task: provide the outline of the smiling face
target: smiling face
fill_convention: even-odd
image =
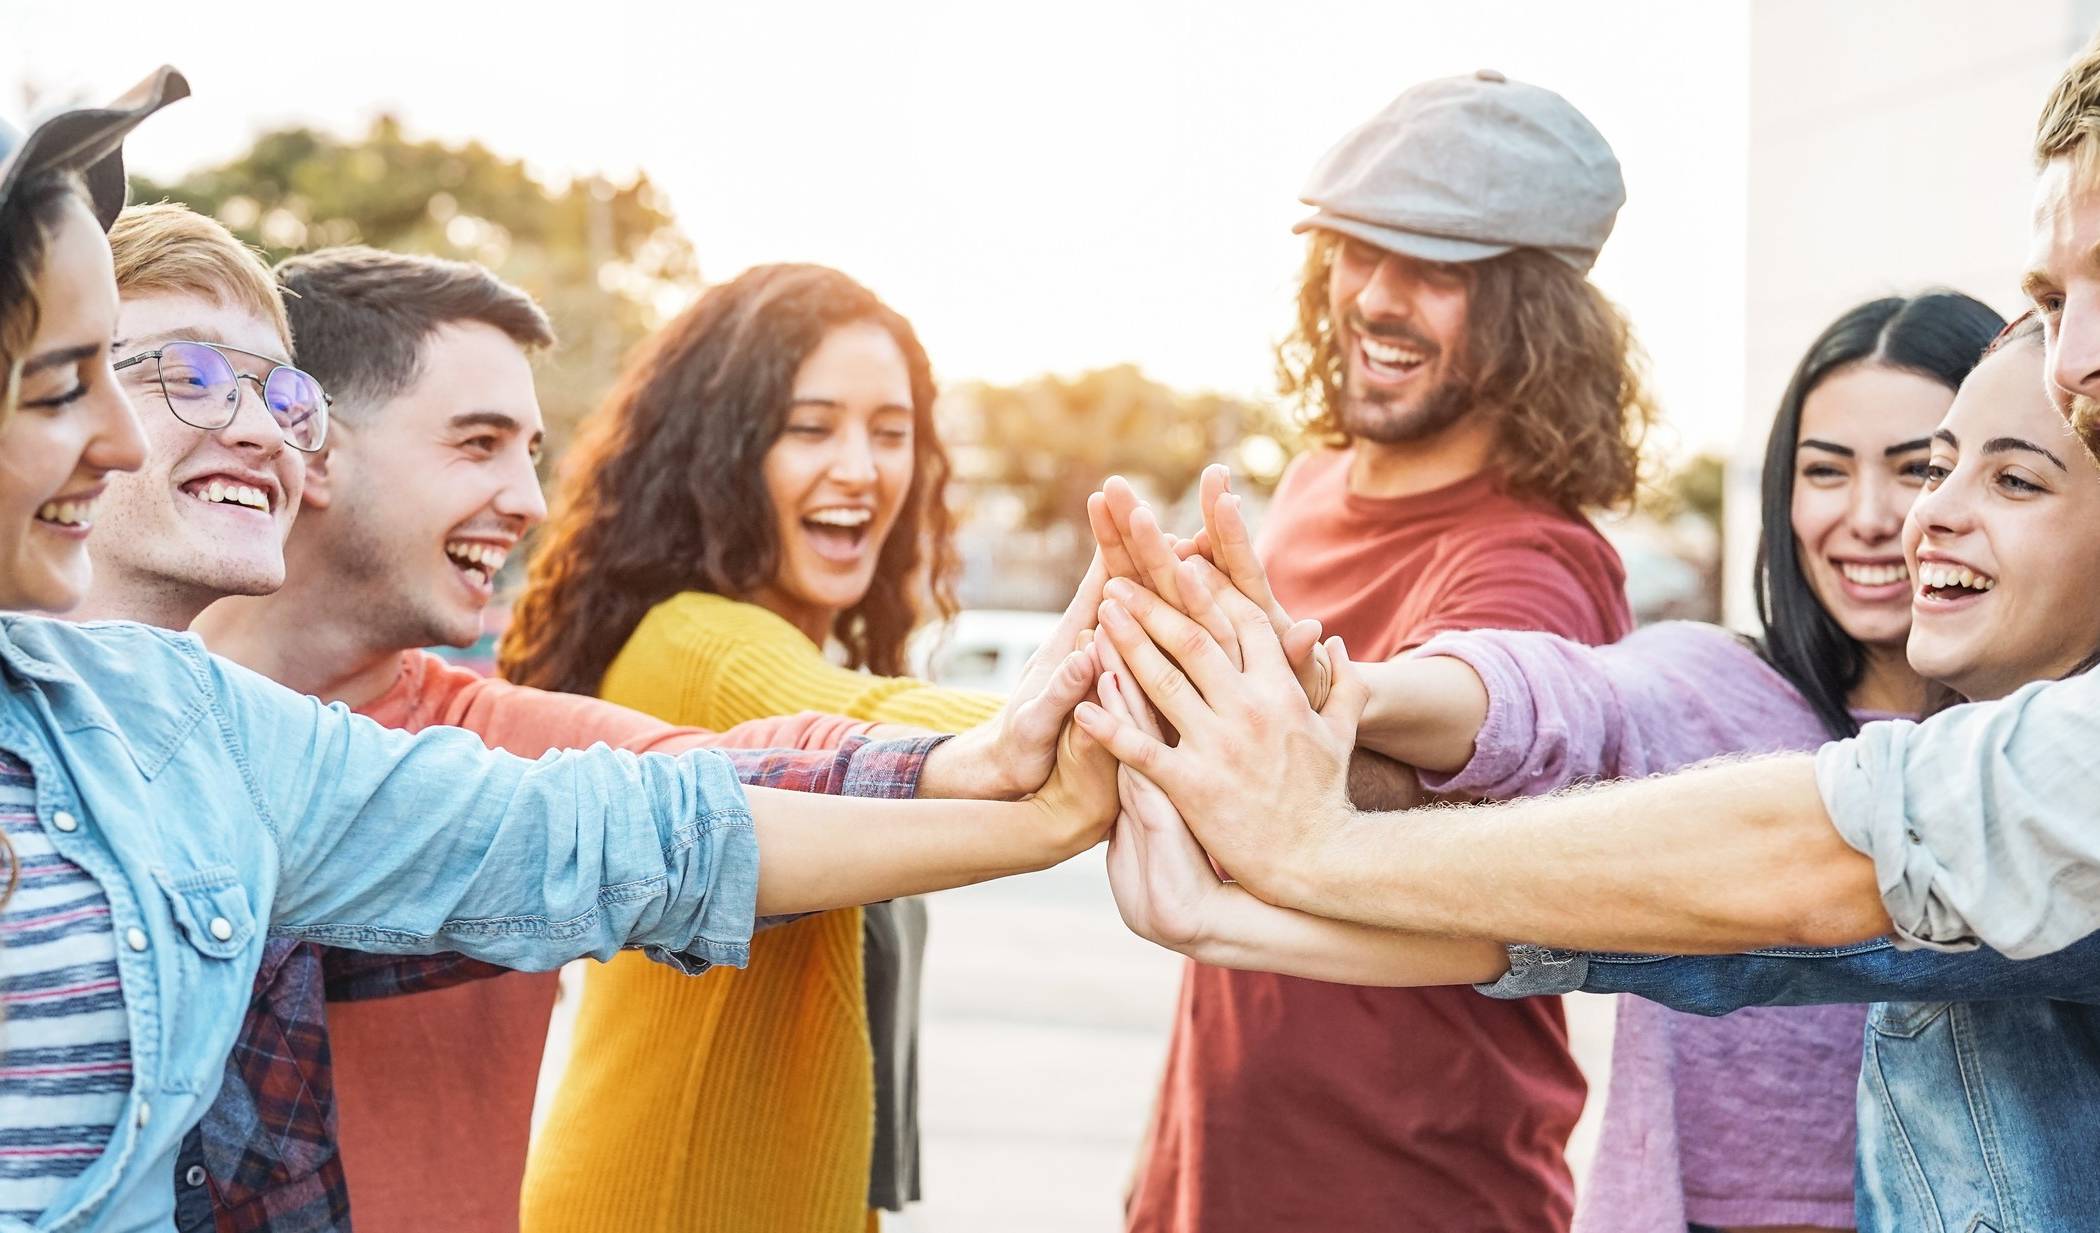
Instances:
[[[482,612],[493,596],[493,577],[524,534],[547,515],[535,467],[545,430],[526,351],[501,330],[476,320],[442,324],[423,340],[414,384],[382,406],[366,408],[333,429],[334,441],[315,484],[310,533],[317,562],[374,644],[394,648],[470,644],[481,635]]]
[[[911,485],[914,466],[914,412],[910,372],[903,352],[887,330],[870,321],[834,327],[798,368],[782,432],[767,451],[761,466],[780,546],[778,571],[752,598],[782,616],[821,644],[837,615],[858,604],[871,587],[880,554]]]
[[[186,370],[146,359],[118,373],[147,437],[147,462],[136,474],[113,479],[104,504],[103,533],[95,538],[96,581],[82,614],[140,620],[182,629],[208,604],[226,595],[267,595],[283,584],[283,543],[297,513],[305,478],[305,455],[291,448],[256,388],[275,364],[291,362],[276,326],[253,311],[194,294],[168,293],[127,299],[121,304],[115,352],[120,361],[181,340],[215,343],[268,358],[223,352],[236,370],[257,380],[239,382],[239,406],[231,423],[213,432],[194,427],[173,415],[161,381],[179,389]]]
[[[2100,192],[2086,182],[2072,156],[2054,158],[2044,165],[2035,187],[2027,271],[2022,286],[2046,326],[2048,387],[2059,411],[2078,418],[2088,440],[2100,446],[2100,441],[2100,332]]]
[[[1469,393],[1461,368],[1471,281],[1461,266],[1429,262],[1378,249],[1355,239],[1338,238],[1328,281],[1329,319],[1344,366],[1338,422],[1347,434],[1387,445],[1426,441],[1460,420],[1469,408]]]
[[[85,203],[71,202],[51,232],[37,289],[39,315],[36,331],[26,348],[17,406],[0,427],[0,609],[64,612],[78,605],[90,585],[89,532],[100,517],[99,502],[111,473],[138,467],[145,452],[139,425],[112,372],[109,342],[117,327],[118,305],[108,244]]]
[[[1973,700],[1998,698],[2029,682],[2062,676],[2100,646],[2100,509],[2100,473],[2068,433],[2042,383],[2044,351],[2031,340],[2012,343],[1983,361],[1966,381],[1934,440],[1927,490],[1915,503],[1905,530],[1906,552],[1918,582],[1908,654],[1914,669]]]
[[[1936,379],[1864,361],[1832,372],[1812,389],[1802,403],[1791,514],[1802,569],[1815,596],[1847,635],[1868,646],[1900,648],[1910,631],[1912,590],[1901,539],[1905,516],[1924,485],[1930,435],[1952,403],[1954,393]]]

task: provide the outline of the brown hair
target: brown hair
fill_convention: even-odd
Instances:
[[[530,295],[477,264],[427,256],[393,253],[362,246],[340,246],[289,258],[278,265],[275,277],[284,290],[298,342],[298,360],[335,398],[330,414],[355,424],[411,387],[420,376],[425,342],[431,333],[447,323],[470,322],[493,326],[526,351],[553,347],[557,338],[548,317]]]
[[[45,173],[13,186],[0,206],[0,428],[4,426],[16,407],[23,366],[42,320],[37,290],[52,237],[68,203],[90,204],[83,182],[74,173]]]
[[[920,618],[919,588],[926,587],[943,617],[955,611],[950,585],[955,563],[945,491],[950,466],[932,419],[935,387],[928,359],[909,323],[860,284],[825,266],[762,265],[710,290],[643,345],[602,407],[584,425],[566,463],[555,506],[499,652],[500,669],[513,682],[589,694],[650,608],[688,589],[743,599],[776,576],[782,556],[761,463],[783,428],[796,372],[832,329],[859,321],[880,325],[895,340],[909,368],[914,420],[914,470],[901,512],[882,547],[872,585],[860,602],[839,615],[832,631],[853,665],[891,676],[903,671],[905,640]]]
[[[2072,154],[2082,177],[2089,177],[2095,166],[2096,142],[2091,139],[2100,132],[2100,34],[2096,34],[2065,69],[2045,102],[2038,120],[2033,154],[2038,167],[2058,157]]]
[[[14,186],[0,205],[0,429],[4,429],[18,402],[21,373],[41,322],[41,306],[37,292],[52,236],[68,204],[77,201],[84,206],[90,204],[82,181],[73,173],[48,173],[30,178]],[[19,882],[20,864],[8,838],[0,833],[0,907],[10,899]]]
[[[1454,267],[1470,280],[1464,359],[1470,404],[1497,416],[1498,440],[1494,465],[1511,491],[1569,509],[1623,506],[1632,500],[1639,481],[1639,447],[1657,412],[1646,378],[1646,360],[1623,314],[1579,272],[1548,253],[1520,248],[1499,256]],[[1278,348],[1278,372],[1284,394],[1299,403],[1311,432],[1340,445],[1349,441],[1339,418],[1345,363],[1330,316],[1329,280],[1340,240],[1321,230],[1312,236],[1301,275],[1295,327]]]
[[[160,294],[195,295],[224,305],[253,311],[275,328],[289,355],[292,348],[292,329],[270,270],[257,251],[241,242],[224,225],[177,202],[131,206],[121,212],[108,234],[119,296],[133,298]]]

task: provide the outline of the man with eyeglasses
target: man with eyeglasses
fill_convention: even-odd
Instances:
[[[246,256],[216,223],[175,204],[127,209],[111,231],[122,303],[113,365],[139,416],[148,446],[145,466],[135,473],[113,475],[97,508],[98,533],[90,543],[95,578],[77,619],[124,619],[185,630],[207,605],[226,594],[269,594],[284,581],[283,545],[305,490],[306,456],[326,439],[327,401],[316,379],[291,366],[291,331],[281,301],[260,262]]]

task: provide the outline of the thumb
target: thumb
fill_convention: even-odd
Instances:
[[[1362,675],[1354,669],[1341,638],[1332,636],[1324,644],[1329,653],[1334,678],[1326,704],[1318,712],[1331,730],[1350,747],[1355,746],[1357,729],[1370,697],[1370,690]]]

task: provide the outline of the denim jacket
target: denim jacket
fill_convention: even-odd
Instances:
[[[176,1148],[216,1092],[269,932],[381,953],[455,951],[509,967],[538,970],[635,944],[688,971],[746,961],[756,893],[757,853],[747,802],[728,761],[714,751],[638,756],[601,747],[529,761],[492,751],[464,730],[400,733],[287,690],[206,653],[195,639],[129,624],[72,625],[38,618],[0,616],[0,742],[35,771],[38,816],[61,853],[94,875],[108,896],[131,1039],[134,1085],[105,1153],[70,1183],[34,1227],[0,1217],[0,1230],[157,1231],[171,1227]]]
[[[1987,949],[1954,953],[1898,948],[1881,939],[1832,950],[1772,950],[1739,955],[1681,957],[1581,954],[1514,946],[1510,974],[1484,991],[1507,997],[1575,990],[1634,994],[1683,1011],[1717,1016],[1747,1006],[1875,1001],[1867,1022],[1857,1104],[1856,1211],[1860,1233],[2050,1233],[2094,1227],[2100,1208],[2100,1171],[2093,1168],[2092,1145],[2100,1129],[2100,934],[2042,958],[2014,961]]]

